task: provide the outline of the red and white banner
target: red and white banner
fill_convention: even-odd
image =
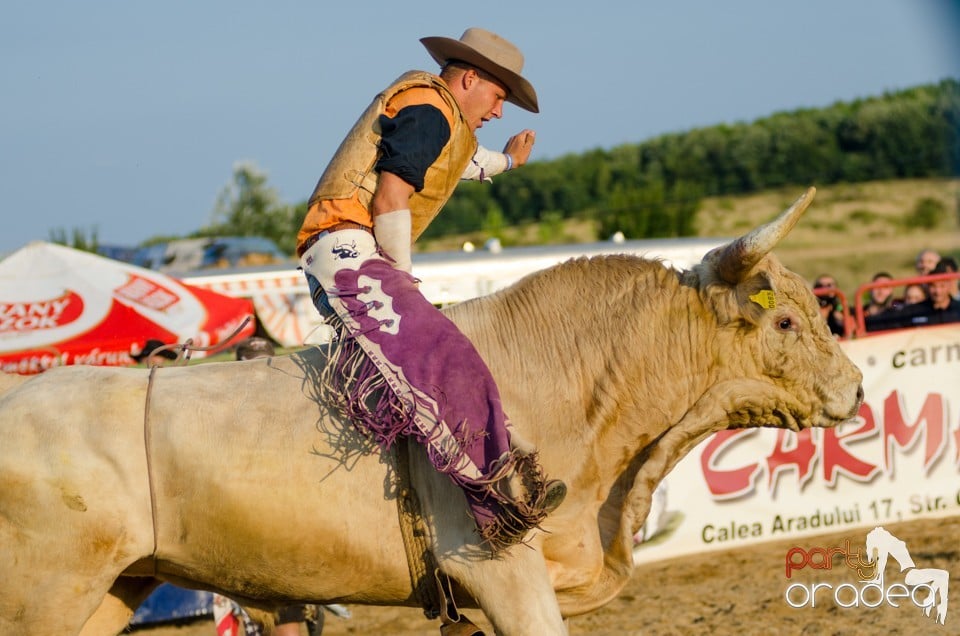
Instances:
[[[755,542],[865,528],[917,518],[960,515],[960,323],[941,326],[909,329],[842,342],[841,346],[864,374],[865,401],[856,420],[834,429],[811,429],[798,434],[768,428],[718,432],[699,445],[667,475],[647,529],[647,538],[635,551],[636,563],[692,553],[736,547]]]
[[[54,366],[77,364],[104,365],[128,365],[134,362],[130,355],[139,351],[148,339],[157,339],[169,344],[190,340],[199,347],[217,345],[234,333],[254,311],[250,300],[234,298],[190,286],[164,274],[50,243],[33,242],[0,262],[0,370],[30,375]],[[252,335],[256,325],[251,319],[238,334],[240,338]]]

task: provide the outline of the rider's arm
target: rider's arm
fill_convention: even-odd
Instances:
[[[378,185],[370,206],[374,235],[381,250],[393,259],[397,268],[410,273],[412,267],[411,251],[412,235],[409,200],[413,193],[422,190],[428,169],[437,159],[450,138],[450,124],[439,106],[444,105],[435,90],[429,89],[411,89],[394,97],[379,120],[381,130],[380,153],[375,168],[379,174]]]
[[[409,198],[415,191],[414,187],[400,177],[388,172],[382,172],[380,176],[378,186],[371,203],[371,212],[373,220],[373,233],[381,250],[394,260],[395,267],[409,273],[412,269],[412,242],[411,217],[409,207]]]

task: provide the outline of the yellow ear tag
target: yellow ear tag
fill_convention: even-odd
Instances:
[[[762,290],[755,294],[748,296],[750,300],[759,305],[765,309],[774,309],[776,306],[775,296],[772,290],[766,289],[767,290]]]

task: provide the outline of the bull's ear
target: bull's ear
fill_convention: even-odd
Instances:
[[[702,300],[713,312],[720,325],[736,323],[758,324],[765,312],[776,307],[776,292],[766,271],[760,271],[749,276],[744,280],[734,285],[715,279],[711,279],[712,270],[700,267],[686,274],[682,279],[684,283],[693,287],[699,287]]]
[[[735,293],[741,316],[746,321],[754,325],[759,323],[764,313],[776,307],[776,299],[775,290],[766,272],[760,272],[749,277],[736,286]]]

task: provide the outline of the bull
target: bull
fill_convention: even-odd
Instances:
[[[398,518],[396,463],[330,409],[317,389],[328,354],[320,347],[260,360],[146,370],[93,367],[60,367],[28,380],[5,381],[0,410],[0,634],[113,634],[123,630],[133,611],[160,581],[218,592],[263,610],[299,602],[415,606],[418,602]],[[737,427],[771,426],[792,429],[835,425],[856,415],[862,399],[861,374],[830,335],[805,280],[785,268],[771,252],[802,215],[815,193],[811,188],[775,220],[712,252],[690,270],[678,271],[656,260],[620,255],[576,259],[530,275],[510,288],[448,308],[448,315],[474,343],[493,372],[517,436],[538,449],[545,472],[568,483],[567,500],[522,544],[493,556],[479,543],[462,492],[436,472],[415,444],[408,452],[409,481],[418,498],[430,551],[462,607],[479,607],[500,634],[563,634],[567,618],[599,608],[619,595],[633,569],[632,538],[645,520],[655,486],[687,452],[712,432]]]

